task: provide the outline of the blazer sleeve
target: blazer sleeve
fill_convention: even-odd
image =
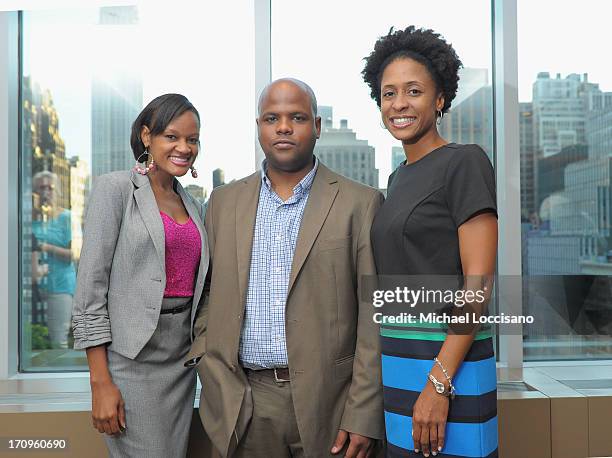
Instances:
[[[198,307],[194,323],[194,339],[189,353],[185,358],[185,366],[191,366],[196,364],[206,351],[206,339],[207,321],[208,303],[212,274],[214,245],[215,239],[214,235],[213,214],[213,204],[216,194],[212,192],[208,201],[202,207],[204,218],[205,229],[207,234],[210,260],[202,294]]]
[[[90,196],[84,228],[83,245],[77,275],[77,283],[73,301],[72,322],[75,349],[83,349],[111,342],[112,338],[107,303],[110,273],[118,237],[122,223],[123,203],[121,188],[112,175],[97,176],[94,188]]]
[[[367,276],[376,275],[374,258],[370,238],[370,232],[374,216],[382,204],[384,198],[380,192],[376,192],[372,197],[366,212],[364,221],[358,237],[357,260],[357,298],[359,308],[357,330],[357,339],[352,379],[345,406],[340,428],[347,431],[376,439],[384,439],[384,418],[380,350],[379,327],[373,320],[374,309],[371,301],[365,301],[360,293]]]

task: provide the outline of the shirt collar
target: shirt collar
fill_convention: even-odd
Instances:
[[[294,196],[297,196],[309,191],[312,186],[318,167],[319,162],[317,157],[315,156],[315,162],[313,167],[302,179],[293,189]],[[261,166],[261,175],[262,183],[270,190],[272,190],[272,186],[270,181],[267,175],[267,161],[268,160],[264,159]]]

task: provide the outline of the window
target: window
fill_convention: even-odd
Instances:
[[[307,3],[271,0],[271,46],[254,45],[257,1],[249,0],[197,4],[186,0],[175,0],[170,9],[149,1],[135,0],[131,6],[24,11],[22,15],[20,186],[20,284],[20,371],[86,370],[85,353],[71,350],[71,337],[66,325],[82,241],[82,226],[90,190],[97,176],[112,170],[130,168],[133,163],[128,141],[131,122],[143,106],[154,97],[165,92],[183,92],[195,105],[202,115],[201,154],[198,160],[199,179],[180,179],[197,198],[206,199],[215,185],[252,173],[255,163],[255,82],[264,79],[258,69],[271,53],[271,78],[290,76],[305,80],[317,93],[323,132],[315,153],[331,168],[354,179],[384,189],[390,172],[405,158],[402,147],[381,127],[379,111],[360,75],[364,60],[378,37],[387,33],[393,22],[398,29],[410,24],[435,29],[452,43],[464,64],[458,93],[439,130],[448,141],[480,144],[493,162],[491,15],[491,1],[481,0],[470,10],[469,23],[453,20],[466,17],[464,4],[447,0],[413,10],[402,0],[386,0],[373,8],[347,1]],[[609,303],[612,248],[610,237],[612,189],[612,80],[602,55],[606,55],[606,14],[592,14],[603,6],[590,0],[584,8],[563,15],[552,1],[530,2],[518,0],[520,190],[523,276],[540,281],[559,297],[547,304],[525,290],[524,313],[536,315],[536,324],[524,327],[524,360],[609,358],[612,347],[612,309]],[[589,53],[567,32],[578,24],[589,24]],[[301,37],[292,26],[295,16],[314,27],[317,33]],[[180,24],[180,35],[165,34],[169,24]],[[536,21],[555,10],[555,21]]]
[[[181,181],[193,195],[203,200],[212,190],[214,170],[216,184],[247,175],[254,170],[255,84],[254,48],[243,44],[251,43],[254,35],[254,6],[252,1],[240,0],[211,4],[177,0],[170,7],[152,2],[137,2],[133,5],[49,11],[25,11],[22,16],[23,56],[22,67],[21,224],[21,341],[20,370],[27,371],[86,370],[85,353],[73,350],[69,325],[71,304],[82,241],[82,228],[89,192],[97,176],[116,170],[130,169],[134,162],[129,143],[131,124],[142,108],[154,97],[169,92],[183,93],[196,106],[202,118],[200,155],[196,163],[200,178],[183,177]],[[232,16],[231,24],[218,20]]]
[[[392,24],[398,29],[412,24],[432,29],[442,34],[455,48],[464,65],[458,93],[451,110],[445,117],[440,131],[448,141],[479,144],[493,158],[491,67],[491,2],[481,0],[471,9],[469,26],[453,19],[465,16],[465,5],[448,0],[426,7],[412,8],[401,0],[379,2],[374,7],[344,0],[331,2],[319,0],[306,3],[272,0],[272,78],[295,77],[311,85],[316,95],[322,120],[322,134],[315,151],[321,160],[339,173],[377,188],[386,188],[387,178],[392,171],[392,149],[401,145],[382,128],[379,111],[361,77],[365,57],[371,52],[378,37],[387,34]],[[298,17],[306,24],[312,24],[318,32],[302,36],[295,33],[292,19]],[[334,163],[328,156],[328,144],[347,151],[347,160]],[[353,165],[362,150],[363,160],[372,173],[367,173],[365,181]],[[352,137],[344,136],[339,140],[345,128],[354,133]]]
[[[522,236],[523,252],[523,276],[531,279],[531,286],[526,293],[525,313],[535,314],[537,324],[525,328],[524,361],[567,359],[588,359],[609,358],[612,347],[612,307],[610,303],[612,264],[612,245],[608,204],[612,187],[612,105],[602,103],[612,95],[612,78],[606,65],[598,56],[607,53],[607,24],[599,2],[588,1],[579,9],[560,11],[553,1],[530,2],[518,0],[518,35],[520,120]],[[577,23],[589,35],[588,43],[574,41]],[[540,21],[554,10],[556,15],[552,21]],[[581,52],[586,44],[590,52]],[[567,35],[568,28],[572,28],[573,34]]]

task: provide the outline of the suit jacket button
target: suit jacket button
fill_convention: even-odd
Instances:
[[[236,372],[236,368],[237,369],[235,365],[232,364],[230,367],[230,369],[232,372]]]

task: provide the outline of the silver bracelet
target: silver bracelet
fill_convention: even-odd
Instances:
[[[440,361],[437,357],[434,357],[434,361],[435,361],[442,371],[444,375],[449,382],[450,384],[451,380],[451,377],[449,376],[447,371]]]
[[[454,398],[455,392],[455,388],[452,382],[452,378],[449,375],[446,369],[437,357],[434,357],[434,359],[435,363],[439,366],[447,380],[449,384],[449,390],[451,399],[452,398]]]

